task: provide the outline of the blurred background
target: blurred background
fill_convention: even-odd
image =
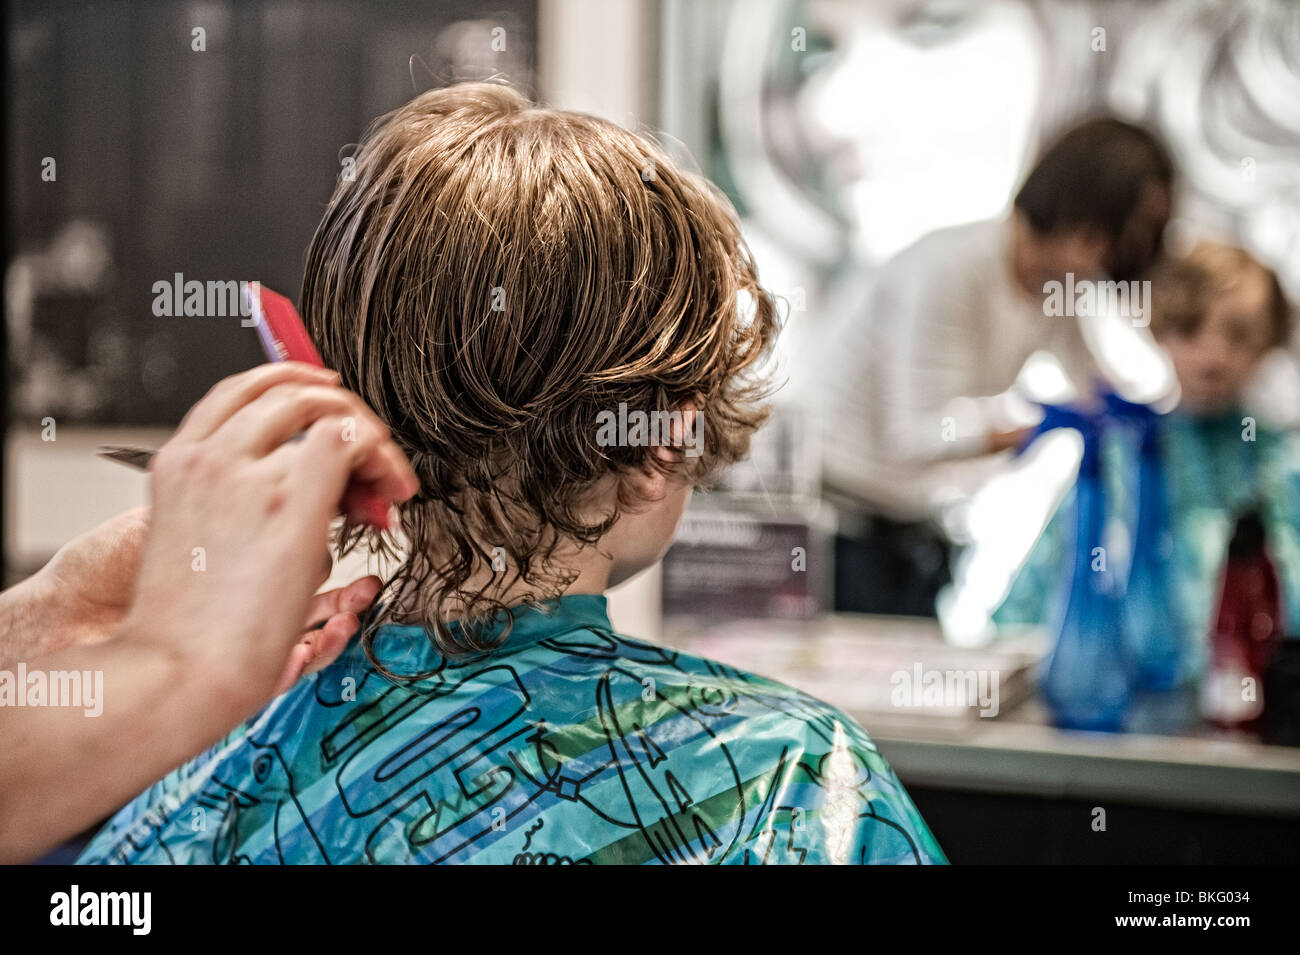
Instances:
[[[143,477],[94,456],[102,443],[156,446],[217,379],[262,361],[252,330],[236,314],[160,315],[158,286],[254,278],[295,297],[305,249],[352,148],[371,120],[419,92],[469,78],[507,81],[547,105],[594,113],[657,136],[671,155],[708,176],[731,197],[764,281],[787,317],[773,369],[782,383],[771,422],[715,492],[697,496],[662,567],[630,583],[612,597],[611,616],[623,632],[680,645],[800,686],[864,722],[954,862],[1295,862],[1300,855],[1300,732],[1293,644],[1300,594],[1300,352],[1294,332],[1251,361],[1250,380],[1224,409],[1235,436],[1248,415],[1268,436],[1235,483],[1202,416],[1168,427],[1166,455],[1183,454],[1162,479],[1164,516],[1153,533],[1138,450],[1108,456],[1104,475],[1081,466],[1093,441],[1114,443],[1152,420],[1113,412],[1091,416],[1087,427],[1040,429],[1042,405],[1090,395],[1062,389],[1050,348],[1026,361],[1013,391],[1042,435],[1025,452],[976,455],[957,472],[932,471],[921,510],[906,515],[833,474],[871,481],[873,391],[888,373],[872,364],[879,338],[910,319],[878,295],[899,256],[930,235],[967,224],[1005,221],[1035,159],[1065,130],[1087,117],[1109,114],[1148,129],[1166,145],[1176,169],[1168,256],[1186,255],[1204,240],[1244,251],[1274,274],[1289,303],[1300,300],[1300,5],[1290,1],[1067,2],[1067,0],[195,0],[195,2],[8,2],[3,530],[7,585],[38,568],[73,535],[145,499]],[[1279,599],[1253,606],[1251,620],[1272,619],[1267,653],[1244,671],[1226,662],[1232,635],[1222,632],[1232,543],[1250,504],[1267,512],[1265,543],[1239,579],[1278,578]],[[1105,380],[1132,403],[1174,422],[1183,365],[1142,357],[1146,344],[1090,344]],[[1178,607],[1162,638],[1174,659],[1167,680],[1138,679],[1131,620],[1165,601]],[[1106,572],[1080,584],[1080,501],[1109,501]],[[1218,709],[1206,696],[1215,681],[1247,679],[1269,711]],[[1079,719],[1063,697],[1086,696],[1114,670],[1125,686],[1097,704],[1116,718]],[[1167,551],[1153,598],[1136,584],[1143,554]],[[1218,473],[1228,485],[1180,492]]]

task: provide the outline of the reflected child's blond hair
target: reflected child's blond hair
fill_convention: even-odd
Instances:
[[[1276,273],[1243,249],[1222,243],[1201,241],[1186,255],[1166,260],[1154,268],[1152,276],[1153,308],[1150,331],[1158,338],[1174,335],[1194,335],[1204,321],[1208,305],[1213,297],[1233,290],[1252,273],[1263,279],[1268,289],[1268,296],[1269,348],[1286,345],[1291,336],[1293,315]]]

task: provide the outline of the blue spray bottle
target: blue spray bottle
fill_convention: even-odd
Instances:
[[[1170,526],[1167,482],[1159,445],[1161,417],[1147,406],[1130,402],[1109,393],[1105,398],[1107,412],[1112,418],[1133,424],[1138,436],[1138,496],[1130,566],[1123,604],[1124,637],[1134,666],[1137,686],[1144,689],[1163,690],[1174,686],[1179,676],[1182,659],[1177,616],[1172,605],[1168,582],[1171,578],[1172,539]]]
[[[1063,406],[1044,406],[1045,416],[1036,433],[1041,434],[1058,427],[1069,427],[1079,432],[1084,444],[1075,491],[1075,530],[1073,546],[1064,569],[1065,598],[1059,608],[1053,648],[1047,660],[1040,687],[1054,724],[1062,728],[1114,732],[1122,729],[1133,693],[1132,667],[1124,640],[1122,606],[1104,545],[1105,499],[1101,469],[1100,440],[1104,417]]]

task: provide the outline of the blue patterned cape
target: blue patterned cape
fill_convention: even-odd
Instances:
[[[863,729],[843,712],[788,686],[719,663],[613,632],[602,596],[570,595],[538,608],[517,607],[507,641],[493,652],[455,659],[439,656],[422,628],[387,625],[375,633],[374,652],[387,669],[400,673],[437,672],[415,683],[389,680],[369,664],[356,637],[333,665],[293,687],[221,742],[156,783],[115,815],[84,850],[79,863],[327,863],[664,864],[946,863],[946,858],[906,792]]]

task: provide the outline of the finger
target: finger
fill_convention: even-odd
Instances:
[[[294,383],[280,383],[234,413],[212,436],[212,440],[221,442],[233,452],[262,458],[305,430],[321,418],[332,417],[341,419],[340,437],[362,427],[387,438],[387,432],[354,395],[340,388]]]
[[[313,648],[309,637],[293,647],[286,662],[279,682],[274,692],[274,696],[279,696],[292,687],[304,673],[313,656]]]
[[[373,430],[365,419],[355,419],[347,432],[338,427],[331,429],[319,421],[299,450],[303,458],[301,465],[312,473],[320,471],[336,475],[338,467],[347,467],[347,481],[360,483],[384,501],[405,501],[419,490],[419,482],[409,461],[389,436],[387,428],[377,421]]]
[[[339,380],[337,372],[298,362],[281,362],[262,365],[220,381],[188,412],[175,433],[173,440],[200,441],[212,434],[234,414],[276,385],[292,382],[326,385],[337,384]]]
[[[296,501],[301,508],[313,514],[333,515],[337,513],[352,471],[366,463],[382,444],[390,441],[385,430],[379,430],[358,419],[349,426],[348,439],[344,438],[344,422],[338,418],[322,418],[308,429],[302,441],[283,447],[264,460],[287,473],[287,478],[299,491]],[[406,473],[413,477],[406,463],[406,471],[386,475],[386,486],[408,490]],[[387,471],[392,471],[398,466],[390,464]],[[394,461],[391,455],[384,460]]]
[[[352,637],[360,628],[360,618],[354,613],[346,612],[332,615],[320,629],[310,631],[292,649],[286,662],[274,695],[279,697],[303,677],[322,670],[337,659],[346,648]]]
[[[356,614],[344,613],[331,618],[313,637],[311,643],[311,654],[303,669],[302,675],[309,675],[324,669],[334,662],[347,647],[352,637],[360,628],[360,621]]]
[[[344,587],[316,595],[310,605],[305,627],[311,628],[339,614],[358,614],[370,607],[382,587],[382,581],[377,577],[372,575],[355,580]]]
[[[408,459],[393,441],[387,440],[380,443],[352,472],[352,480],[362,483],[386,501],[400,502],[407,500],[419,490],[419,481]]]

